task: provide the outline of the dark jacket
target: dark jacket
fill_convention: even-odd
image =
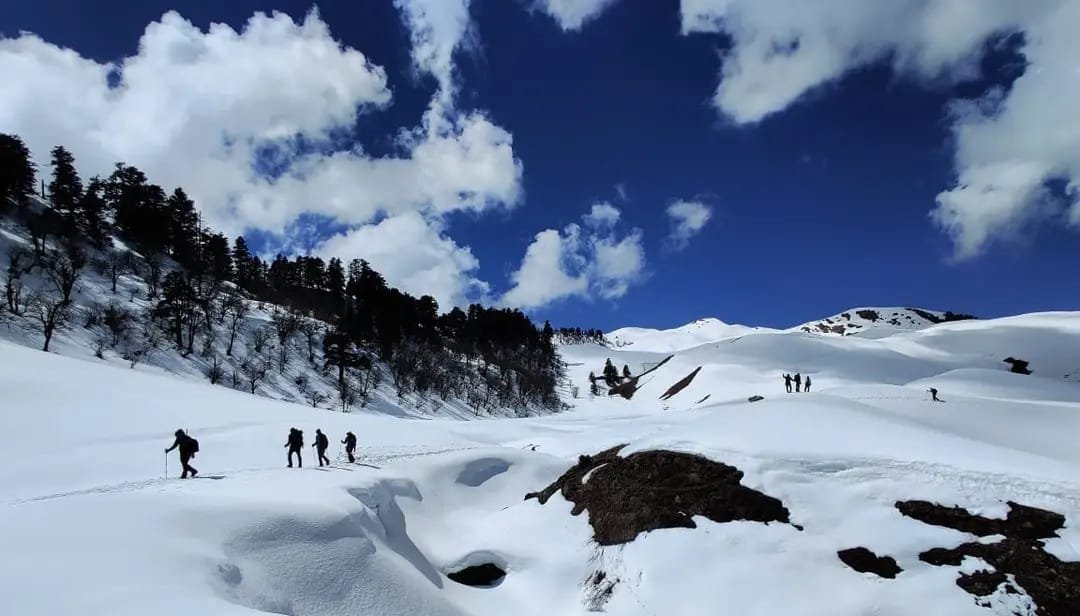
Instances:
[[[178,434],[172,446],[170,446],[165,452],[170,452],[174,449],[179,448],[180,456],[189,458],[195,454],[196,450],[195,439],[185,434]]]
[[[353,433],[349,432],[346,436],[342,443],[346,445],[346,449],[349,450],[355,449],[357,444],[357,438]]]
[[[315,442],[315,446],[319,449],[325,450],[329,445],[327,437],[324,433],[319,432],[316,437]]]
[[[298,430],[291,430],[286,444],[290,449],[297,450],[302,449],[304,444],[302,431]]]

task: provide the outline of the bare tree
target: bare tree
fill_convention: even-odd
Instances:
[[[252,333],[251,341],[254,351],[261,354],[266,344],[271,338],[273,334],[269,327],[263,326],[255,329]]]
[[[205,373],[211,384],[218,384],[225,376],[225,371],[221,360],[219,356],[215,355],[212,358],[211,363],[206,369]]]
[[[115,303],[113,303],[104,309],[101,320],[110,333],[112,346],[118,346],[131,327],[134,316],[129,310]]]
[[[359,368],[359,376],[356,382],[356,390],[362,407],[366,407],[370,400],[370,397],[377,387],[380,379],[380,375],[378,367],[372,361],[362,362]]]
[[[308,402],[313,408],[318,407],[318,405],[326,401],[327,397],[323,392],[312,389],[305,394],[305,397]]]
[[[272,321],[279,343],[279,371],[283,373],[288,362],[288,355],[289,343],[298,330],[301,324],[301,319],[295,312],[279,309],[272,314]]]
[[[71,297],[76,283],[81,276],[86,261],[85,256],[79,248],[72,247],[63,254],[55,254],[45,258],[43,264],[44,273],[59,294],[62,302],[68,305],[71,301]]]
[[[164,333],[153,322],[151,318],[147,317],[139,320],[139,328],[129,328],[121,341],[121,353],[123,358],[129,362],[129,367],[133,369],[138,363],[147,359],[162,346]]]
[[[249,308],[247,303],[238,293],[228,293],[222,301],[222,307],[229,335],[229,340],[226,352],[226,356],[232,356],[233,347],[237,336],[240,331],[249,312]]]
[[[4,287],[4,298],[7,309],[13,316],[21,316],[27,308],[26,303],[23,299],[23,289],[22,276],[32,270],[34,263],[34,254],[19,248],[13,248],[8,254],[8,262]]]
[[[71,317],[70,303],[62,299],[48,296],[40,293],[34,293],[29,300],[29,312],[44,337],[43,351],[48,351],[53,336],[57,330],[66,326]]]
[[[153,299],[157,297],[164,267],[164,257],[159,253],[154,252],[144,258],[144,262],[146,267],[146,279],[148,286],[148,299]]]
[[[336,390],[338,395],[338,399],[342,406],[342,412],[348,412],[349,407],[356,403],[357,395],[356,389],[351,378],[347,378],[337,381]]]
[[[122,250],[110,249],[101,257],[95,261],[95,268],[100,274],[109,278],[111,282],[111,292],[116,295],[118,282],[120,277],[130,272],[133,266],[133,261],[130,253]]]
[[[248,384],[250,389],[250,393],[254,395],[260,382],[265,378],[269,371],[271,366],[269,361],[256,354],[247,356],[241,363],[240,370]]]
[[[308,354],[308,359],[309,363],[315,363],[315,352],[318,342],[318,336],[322,331],[322,327],[320,323],[312,319],[303,319],[299,326],[299,330],[304,336],[307,344]]]

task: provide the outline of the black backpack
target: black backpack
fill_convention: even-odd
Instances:
[[[198,440],[192,437],[189,437],[191,448],[191,453],[195,453],[199,452],[199,445]]]

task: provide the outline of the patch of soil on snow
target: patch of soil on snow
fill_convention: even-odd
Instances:
[[[903,571],[892,557],[886,556],[880,557],[863,546],[837,551],[838,558],[854,570],[865,573],[873,573],[883,578],[895,578],[897,574]]]
[[[982,559],[996,569],[960,575],[956,583],[966,591],[979,597],[991,594],[1011,575],[1037,606],[1036,613],[1040,616],[1075,616],[1080,613],[1080,562],[1064,562],[1044,550],[1043,539],[1057,536],[1056,531],[1065,524],[1064,516],[1054,512],[1008,502],[1010,510],[1005,520],[975,515],[960,507],[946,507],[924,501],[898,501],[895,506],[904,515],[931,525],[941,526],[981,536],[1004,535],[1004,539],[996,543],[968,542],[953,548],[935,548],[919,554],[920,560],[936,566],[959,566],[966,555]],[[1013,591],[1007,583],[1005,592]]]
[[[587,510],[596,541],[601,545],[614,545],[633,541],[639,533],[662,528],[697,528],[692,516],[701,515],[719,523],[741,520],[765,522],[789,522],[789,512],[780,500],[739,484],[743,474],[739,469],[698,455],[664,450],[641,451],[620,458],[623,444],[591,456],[579,456],[579,462],[542,491],[526,494],[525,499],[537,498],[541,505],[559,490],[565,499],[574,503],[572,516]]]

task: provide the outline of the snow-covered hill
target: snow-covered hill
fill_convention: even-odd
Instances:
[[[614,347],[637,351],[658,352],[669,352],[692,347],[711,342],[755,332],[772,331],[766,328],[729,324],[714,318],[702,318],[674,329],[662,330],[634,327],[626,327],[614,330],[604,336]]]
[[[860,307],[851,309],[835,315],[793,327],[788,331],[800,331],[834,335],[857,335],[865,337],[882,337],[901,331],[919,330],[941,323],[974,318],[969,315],[956,314],[949,311],[937,311],[914,308],[892,307]]]
[[[899,512],[896,501],[921,499],[995,518],[1004,517],[1007,500],[1064,514],[1066,525],[1044,541],[1047,558],[1080,561],[1080,386],[1061,377],[1075,366],[1080,340],[1080,313],[1041,313],[1003,319],[950,323],[875,339],[765,330],[695,345],[676,340],[658,348],[685,347],[643,380],[632,400],[604,396],[577,400],[575,411],[544,417],[476,422],[404,420],[377,414],[344,414],[312,409],[168,376],[112,368],[93,358],[78,360],[0,342],[0,388],[5,394],[0,429],[11,437],[0,473],[1,524],[9,557],[0,561],[5,614],[190,615],[501,614],[731,614],[1004,616],[1036,613],[1021,578],[1003,577],[978,598],[956,584],[959,576],[995,568],[969,555],[959,566],[930,564],[919,554],[969,541],[994,546],[1002,537],[981,537],[918,521]],[[623,454],[654,449],[693,452],[740,469],[742,485],[779,500],[790,513],[791,524],[694,519],[696,528],[660,528],[619,546],[592,542],[591,511],[575,516],[560,492],[544,505],[523,496],[547,486],[585,455],[626,443]],[[325,430],[335,444],[348,429],[360,436],[359,464],[337,461],[329,468],[286,469],[283,442],[291,426]],[[561,348],[579,385],[609,357],[618,365],[655,364],[669,352],[577,344]],[[174,456],[165,480],[163,450],[177,426],[187,428],[202,444],[195,464],[206,478],[180,482]],[[838,551],[858,546],[895,559],[902,572],[893,580],[858,572],[841,562]],[[447,574],[481,563],[497,565],[506,575],[487,588],[464,587]],[[797,371],[814,376],[813,393],[785,394],[779,375]],[[1010,355],[1030,360],[1033,375],[1010,374],[1001,359]],[[703,368],[685,389],[662,403],[660,393],[698,367]],[[1073,570],[1063,568],[1045,583],[1068,588]],[[929,402],[928,387],[938,388],[944,403]]]

